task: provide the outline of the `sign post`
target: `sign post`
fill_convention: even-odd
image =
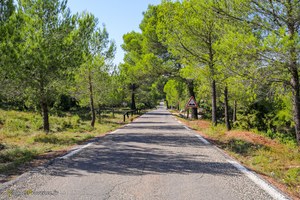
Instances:
[[[187,104],[186,103],[186,108],[197,108],[198,106],[194,97],[192,96],[191,96]]]
[[[189,108],[198,108],[198,106],[194,97],[192,95],[186,105],[187,111],[187,118],[189,118]]]

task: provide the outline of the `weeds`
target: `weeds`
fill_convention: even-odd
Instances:
[[[285,179],[282,180],[291,187],[295,187],[300,181],[300,166],[298,167],[288,169],[285,173]]]

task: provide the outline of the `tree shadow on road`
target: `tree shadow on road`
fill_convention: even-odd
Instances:
[[[148,129],[157,130],[155,131],[164,130],[170,131],[169,130],[181,131],[186,129],[181,125],[168,125],[170,124],[164,125],[160,125],[158,126],[154,124],[151,127],[151,123],[148,123],[148,125],[144,125],[132,124],[131,125],[126,127],[126,129],[136,129],[138,132],[138,129],[146,130]],[[140,123],[143,124],[145,123]]]
[[[213,161],[209,160],[206,155],[193,154],[188,151],[178,151],[178,148],[184,148],[184,146],[190,145],[190,148],[195,148],[195,141],[197,141],[197,148],[206,148],[203,144],[194,139],[181,140],[185,137],[177,138],[181,136],[159,136],[155,135],[149,136],[134,134],[127,135],[123,134],[118,134],[101,141],[79,153],[78,155],[70,159],[59,161],[49,167],[48,174],[55,176],[82,176],[87,173],[108,174],[126,175],[137,176],[151,174],[191,174],[193,173],[202,174],[238,176],[242,174],[229,163]],[[167,145],[171,146],[170,148],[166,148]]]
[[[201,147],[201,142],[194,137],[192,136],[173,134],[172,133],[166,134],[151,133],[153,134],[146,133],[148,134],[139,133],[121,134],[116,134],[112,136],[111,136],[110,140],[118,144],[128,143],[132,142],[136,143],[140,143],[141,145],[146,144],[153,144],[163,146],[176,147],[180,148],[187,147]]]

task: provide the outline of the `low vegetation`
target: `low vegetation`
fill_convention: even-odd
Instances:
[[[255,131],[251,131],[237,130],[227,131],[225,125],[211,126],[210,121],[200,120],[194,120],[192,121],[181,118],[182,121],[195,130],[199,131],[199,133],[235,158],[251,169],[264,176],[275,185],[280,188],[295,196],[295,198],[300,198],[300,149],[297,145],[296,141],[289,138],[281,138],[283,137],[272,138],[266,133]]]
[[[7,111],[0,109],[0,174],[2,175],[0,178],[0,182],[6,181],[11,176],[21,171],[24,166],[30,162],[34,162],[42,158],[50,158],[63,153],[72,146],[76,145],[95,137],[102,135],[123,125],[123,113],[117,113],[113,114],[111,113],[102,113],[101,122],[99,119],[94,128],[91,127],[89,119],[84,119],[82,116],[69,114],[63,117],[53,116],[50,118],[52,126],[50,131],[47,135],[43,130],[43,120],[40,114],[32,112]],[[130,118],[125,121],[129,122]]]

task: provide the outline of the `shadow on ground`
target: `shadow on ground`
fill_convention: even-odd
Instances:
[[[191,136],[170,135],[146,134],[116,134],[108,137],[83,151],[78,155],[70,159],[58,161],[54,165],[50,166],[47,172],[54,176],[82,176],[86,173],[126,175],[136,176],[150,174],[187,174],[194,173],[220,175],[239,176],[240,172],[232,167],[230,163],[214,162],[208,161],[205,155],[194,154],[190,153],[183,153],[188,151],[180,151],[180,148],[204,148],[203,144],[199,142]]]

